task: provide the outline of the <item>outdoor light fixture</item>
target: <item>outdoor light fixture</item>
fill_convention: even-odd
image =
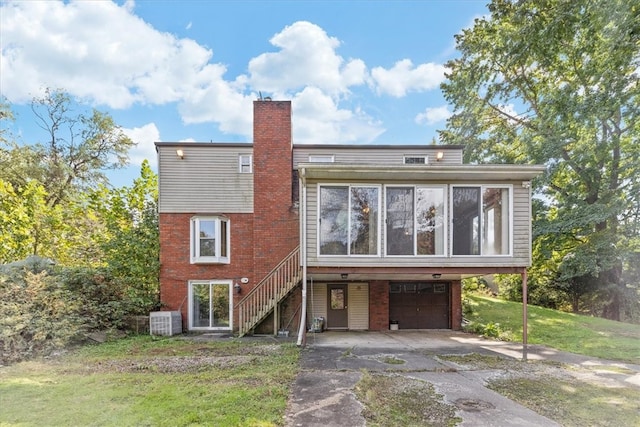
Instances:
[[[185,158],[184,157],[184,151],[181,149],[177,149],[176,152],[177,156],[181,159]]]
[[[235,294],[239,295],[240,294],[241,294],[242,289],[240,285],[241,284],[235,283],[234,288]]]
[[[439,161],[443,159],[444,155],[443,151],[438,151],[436,155],[436,160]]]
[[[439,279],[441,278],[441,274],[437,273],[436,274],[432,274],[432,277],[435,279]]]
[[[341,279],[346,279],[348,278],[348,274],[346,273],[342,273],[341,275]]]

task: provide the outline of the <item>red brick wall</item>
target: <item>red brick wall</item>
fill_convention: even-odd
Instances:
[[[389,330],[389,281],[371,281],[369,284],[369,329],[374,331]]]
[[[451,330],[461,330],[462,328],[461,324],[462,320],[462,311],[461,288],[461,281],[452,281],[450,286],[451,298]]]
[[[292,208],[292,173],[293,167],[291,129],[291,101],[254,101],[254,140],[253,144],[254,180],[254,271],[257,281],[267,274],[294,248],[299,244],[299,227],[297,209]]]
[[[188,304],[188,280],[210,280],[214,279],[239,281],[243,277],[249,278],[249,284],[242,284],[243,291],[241,295],[234,295],[234,304],[250,289],[255,280],[253,269],[253,220],[251,214],[226,214],[231,223],[230,250],[231,264],[190,264],[190,219],[195,214],[175,213],[161,213],[159,217],[160,247],[160,293],[161,301],[164,305],[163,309],[181,311],[183,316],[183,323],[186,327]]]

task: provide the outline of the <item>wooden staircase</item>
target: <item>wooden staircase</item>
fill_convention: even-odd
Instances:
[[[237,304],[239,316],[239,327],[238,331],[240,338],[250,332],[272,312],[275,310],[276,323],[277,323],[278,305],[287,295],[301,280],[302,272],[300,261],[300,248],[298,246],[290,253],[260,282]],[[273,334],[277,333],[276,329]]]

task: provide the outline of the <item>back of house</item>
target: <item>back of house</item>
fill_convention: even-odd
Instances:
[[[159,162],[159,201],[161,264],[160,281],[162,302],[168,310],[181,312],[186,330],[246,333],[274,333],[297,330],[302,320],[305,329],[370,330],[405,329],[459,329],[461,325],[461,279],[468,277],[500,273],[523,274],[531,262],[531,182],[544,168],[533,165],[463,165],[463,147],[438,145],[341,145],[328,140],[326,144],[306,145],[292,143],[291,102],[262,100],[254,101],[254,137],[252,143],[156,143]]]

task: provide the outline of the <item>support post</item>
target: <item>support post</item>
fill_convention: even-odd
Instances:
[[[525,266],[521,275],[522,277],[522,286],[523,308],[523,331],[522,335],[523,339],[523,346],[522,357],[525,362],[528,358],[528,329],[527,298],[527,270]]]
[[[278,336],[278,332],[280,328],[280,321],[279,323],[280,317],[280,312],[279,307],[280,309],[280,303],[276,301],[274,308],[274,313],[273,311],[274,319],[274,336]]]

